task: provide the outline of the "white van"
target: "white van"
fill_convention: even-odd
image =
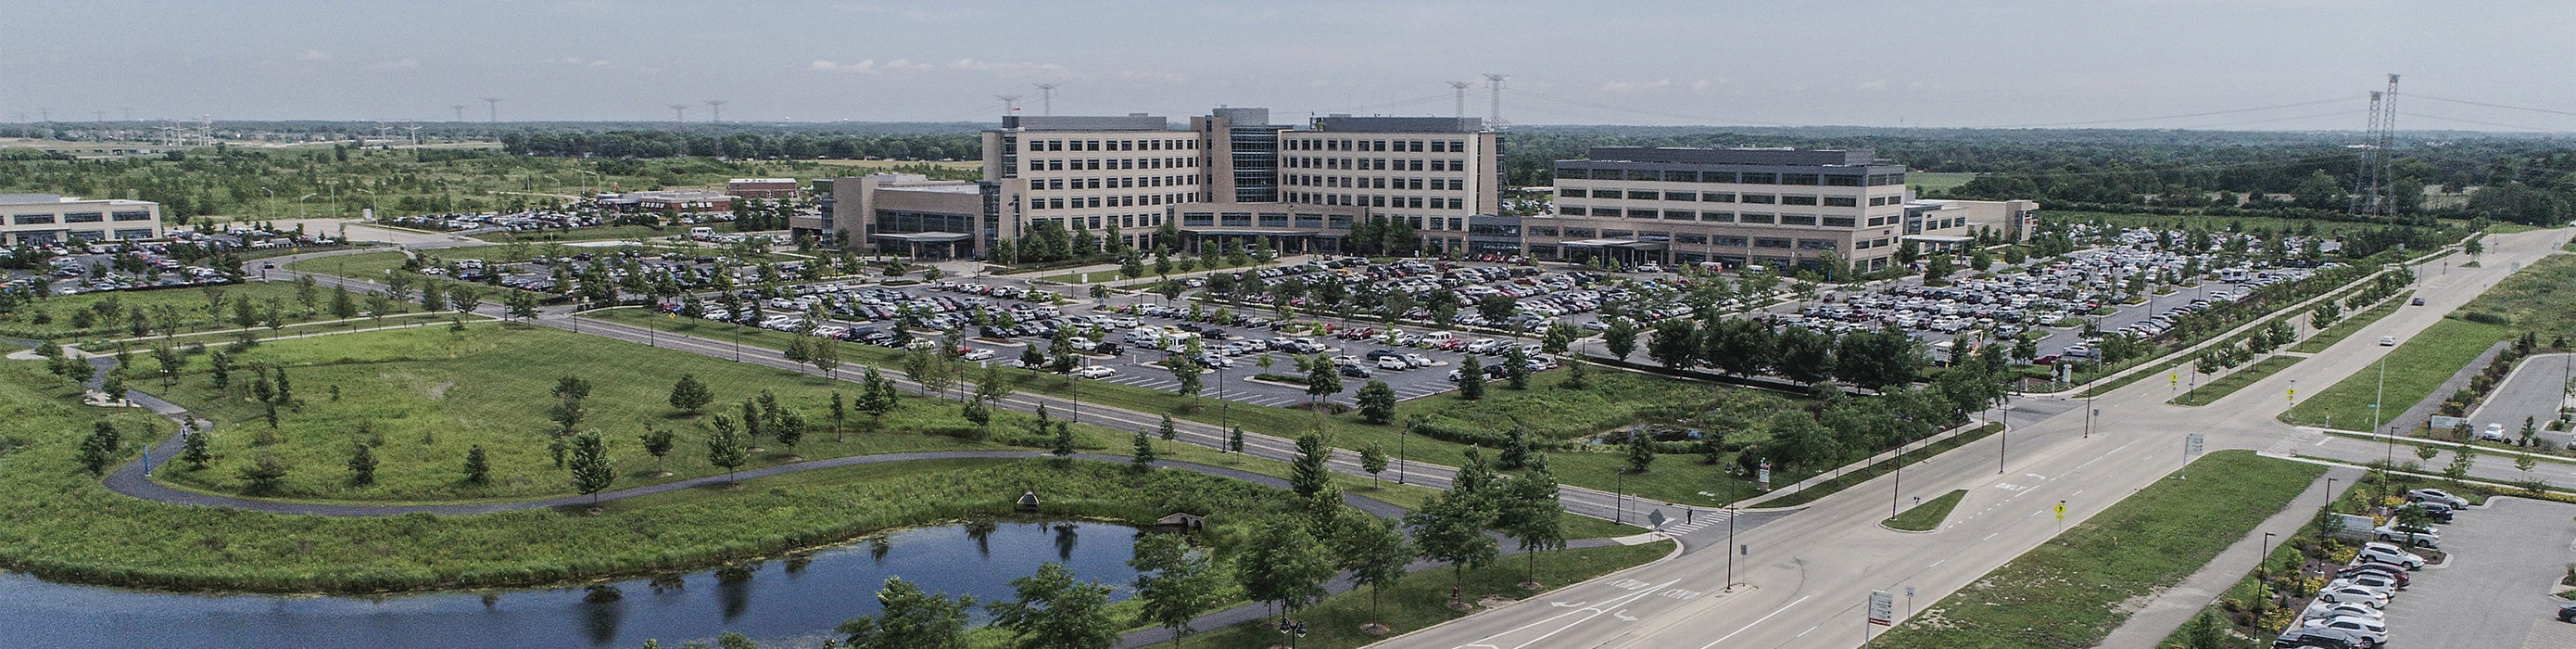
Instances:
[[[714,233],[714,229],[710,227],[693,227],[688,232],[688,236],[691,240],[700,241],[705,241],[713,237]]]

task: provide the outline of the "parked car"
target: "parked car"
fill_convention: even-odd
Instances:
[[[2576,622],[2576,603],[2562,604],[2557,613],[2557,619],[2561,622]]]
[[[2341,616],[2339,617],[2311,619],[2306,621],[2304,627],[2311,629],[2333,629],[2347,631],[2369,641],[2369,646],[2377,646],[2386,643],[2386,627],[2383,620],[2369,619],[2353,616]]]
[[[2484,441],[2502,442],[2507,441],[2505,429],[2503,423],[2489,423],[2481,433],[2480,439]]]
[[[2384,612],[2358,603],[2333,603],[2313,600],[2303,613],[2304,617],[2321,619],[2346,616],[2374,620],[2384,619]]]
[[[1387,356],[1378,358],[1376,362],[1378,368],[1385,370],[1404,370],[1411,369],[1412,365],[1403,358],[1399,356]]]
[[[2427,527],[2420,531],[2410,531],[2403,529],[2398,524],[2382,525],[2373,530],[2373,537],[2380,541],[2427,548],[2439,547],[2439,530]]]
[[[2411,306],[2424,306],[2426,303],[2425,298],[2421,297],[2414,297],[2411,301]]]
[[[2410,570],[2421,569],[2425,563],[2423,558],[2392,544],[2379,542],[2365,543],[2356,556],[2356,562],[2366,561],[2400,566]]]
[[[2463,509],[2471,505],[2466,499],[2436,488],[2423,488],[2407,491],[2407,501],[2416,503],[2431,502],[2444,504],[2454,509]]]
[[[2357,585],[2344,584],[2342,585],[2331,585],[2319,591],[2318,599],[2332,603],[2355,602],[2378,609],[2384,609],[2387,603],[2386,592]]]
[[[1369,378],[1373,375],[1367,368],[1356,364],[1346,364],[1338,366],[1339,374],[1344,377],[1355,378]]]
[[[2343,630],[2331,629],[2312,629],[2303,627],[2290,629],[2277,638],[2271,646],[2277,649],[2300,648],[2338,649],[2353,649],[2363,646],[2360,639]]]
[[[2381,590],[2390,593],[2392,598],[2395,592],[2401,588],[2400,584],[2395,580],[2385,575],[2372,573],[2362,573],[2351,576],[2337,579],[2333,582],[2347,583]]]
[[[2380,563],[2364,563],[2340,568],[2336,572],[2336,578],[2350,578],[2363,575],[2379,575],[2391,579],[2398,588],[2406,588],[2411,580],[2411,574],[2402,568]]]
[[[965,353],[960,358],[966,361],[983,361],[993,359],[996,355],[992,350],[988,349],[976,348]]]
[[[1098,365],[1078,367],[1071,372],[1072,375],[1081,378],[1095,379],[1104,378],[1116,373],[1115,368]]]
[[[2395,346],[2397,342],[2396,338],[2392,336],[2383,336],[2379,342],[2379,346]]]

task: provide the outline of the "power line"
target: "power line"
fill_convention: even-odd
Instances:
[[[1992,172],[1984,175],[1992,175],[2029,178],[2042,177],[2076,177],[2179,172],[2210,171],[2271,166],[2285,166],[2351,159],[2351,154],[2330,154],[2280,160],[2164,168],[2139,169],[2108,171],[2032,173],[2022,172]]]
[[[2545,133],[2566,133],[2571,131],[2565,129],[2537,127],[2439,116],[2417,112],[2409,112],[2409,116],[2452,122],[2526,130]]]
[[[2486,107],[2509,109],[2568,116],[2576,116],[2576,111],[2568,111],[2536,108],[2463,100],[2450,99],[2418,94],[2409,94],[2408,96],[2414,98]]]
[[[1737,118],[1687,114],[1639,108],[1603,104],[1539,93],[1525,89],[1517,90],[1518,95],[1532,97],[1585,107],[1708,122],[1712,125],[1728,123],[1751,125],[1792,127],[1799,125]]]

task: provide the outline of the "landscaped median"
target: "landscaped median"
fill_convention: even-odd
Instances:
[[[1966,494],[1967,490],[1954,490],[1946,494],[1907,510],[1882,522],[1883,526],[1902,531],[1928,532],[1937,529]]]
[[[2302,357],[2286,356],[2271,356],[2242,369],[2200,385],[2170,400],[2174,404],[2189,406],[2201,406],[2217,401],[2299,362]]]
[[[2162,479],[1948,596],[1876,640],[1878,647],[1931,649],[2016,648],[2049,649],[2092,646],[2130,616],[2121,604],[2180,582],[2290,502],[2325,470],[2317,465],[2260,457],[2248,451],[2219,451],[2190,465],[2191,480]]]
[[[2299,353],[2313,353],[2322,351],[2411,303],[2414,291],[2408,290],[2399,293],[2377,306],[2365,311],[2350,315],[2328,326],[2311,337],[2292,346],[2288,351]]]
[[[1765,499],[1750,506],[1756,508],[1790,507],[1811,502],[1887,473],[1904,464],[1918,463],[1937,456],[1947,451],[1984,438],[2002,430],[2004,426],[1999,423],[1988,423],[1931,444],[1908,449],[1899,457],[1891,457],[1785,495]]]

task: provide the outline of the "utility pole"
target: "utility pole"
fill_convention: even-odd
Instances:
[[[705,100],[704,103],[710,106],[710,123],[721,123],[721,106],[729,101],[727,100]]]
[[[1466,96],[1466,91],[1473,83],[1466,81],[1450,81],[1446,83],[1453,89],[1455,104],[1453,116],[1463,125]]]
[[[1507,75],[1499,74],[1485,74],[1484,77],[1488,80],[1491,93],[1491,101],[1487,126],[1492,127],[1498,127],[1505,123],[1500,111],[1503,83]]]
[[[497,124],[497,105],[501,98],[486,97],[481,99],[487,103],[488,115],[489,122],[493,124]]]
[[[1052,115],[1052,96],[1053,90],[1057,88],[1059,84],[1051,83],[1033,84],[1042,92],[1042,114],[1047,115]]]
[[[1018,113],[1019,108],[1016,102],[1024,96],[1022,95],[995,95],[995,97],[1005,102],[1006,106],[1006,114],[1014,115]]]
[[[449,105],[448,107],[454,111],[454,122],[463,122],[462,112],[467,106],[459,104],[457,105]]]
[[[685,126],[685,110],[690,106],[686,104],[674,104],[668,106],[675,111],[675,125]]]

